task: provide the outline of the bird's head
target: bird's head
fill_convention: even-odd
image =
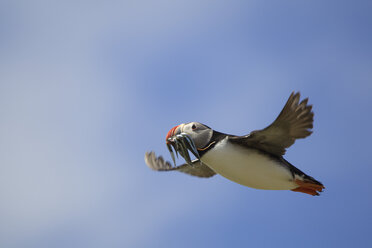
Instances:
[[[213,130],[207,126],[198,122],[189,122],[191,123],[181,124],[172,128],[167,134],[166,139],[166,143],[169,144],[173,141],[171,140],[178,135],[185,134],[189,136],[192,140],[194,142],[196,149],[200,149],[204,147],[209,143],[211,138],[213,134]]]

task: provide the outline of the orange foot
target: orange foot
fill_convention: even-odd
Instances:
[[[311,182],[305,182],[298,179],[297,180],[296,178],[295,183],[300,186],[292,190],[292,191],[305,193],[308,194],[315,196],[315,195],[319,195],[319,192],[323,192],[322,191],[325,187],[321,184],[319,184]]]

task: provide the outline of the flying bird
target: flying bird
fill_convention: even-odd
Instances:
[[[312,105],[308,105],[308,97],[300,102],[300,93],[292,92],[281,112],[274,122],[264,129],[255,131],[243,136],[231,135],[216,131],[199,122],[190,122],[173,127],[166,135],[166,143],[175,166],[161,157],[156,156],[154,152],[146,152],[145,157],[145,163],[152,169],[158,171],[178,171],[195,176],[207,178],[219,174],[224,177],[239,184],[258,189],[273,190],[290,190],[317,196],[324,188],[323,184],[301,171],[283,158],[287,148],[291,146],[297,139],[309,136],[313,127],[313,118]],[[173,149],[178,157],[178,153],[185,159],[186,163],[176,167]],[[193,154],[197,159],[191,160],[189,152]]]

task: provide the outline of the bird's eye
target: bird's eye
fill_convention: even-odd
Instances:
[[[194,123],[192,126],[192,130],[195,130],[196,129],[196,125]]]

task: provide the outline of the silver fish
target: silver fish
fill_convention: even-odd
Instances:
[[[169,143],[168,142],[167,147],[170,153],[175,166],[176,166],[176,163],[173,148],[178,158],[178,152],[182,156],[189,165],[193,166],[192,163],[189,153],[189,150],[196,158],[200,159],[200,157],[196,147],[192,139],[185,133],[181,133],[168,139]]]

